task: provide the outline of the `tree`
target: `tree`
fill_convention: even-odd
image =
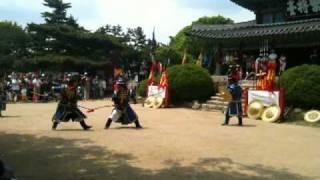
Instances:
[[[70,18],[72,22],[73,17],[69,18],[67,16],[67,9],[71,8],[71,4],[69,3],[63,3],[63,1],[61,0],[44,0],[44,1],[43,5],[49,8],[53,9],[53,11],[51,12],[46,12],[42,13],[42,16],[47,24],[68,24],[66,23],[70,21]]]
[[[68,18],[67,15],[67,10],[72,7],[70,3],[65,3],[61,0],[43,0],[45,1],[44,5],[54,10],[51,12],[45,12],[41,14],[45,18],[46,24],[36,24],[32,23],[28,25],[28,30],[31,35],[32,33],[33,43],[32,48],[36,55],[47,54],[71,55],[78,56],[85,56],[92,57],[100,59],[104,57],[110,51],[115,48],[119,48],[120,46],[116,39],[106,34],[100,34],[88,32],[84,28],[80,28],[75,19],[71,14]]]
[[[187,48],[189,43],[188,41],[190,40],[186,35],[186,33],[190,32],[192,30],[192,26],[187,26],[185,27],[181,30],[178,32],[176,36],[171,38],[170,44],[170,48],[171,46],[172,48],[177,50],[182,51],[186,48]]]
[[[16,62],[18,60],[28,55],[28,46],[30,38],[29,37],[27,33],[23,30],[21,26],[19,26],[15,23],[11,22],[5,22],[7,21],[3,22],[0,22],[0,34],[2,34],[2,36],[0,36],[0,74],[11,70]]]
[[[27,46],[28,40],[29,42],[29,37],[25,31],[19,26],[15,23],[11,22],[5,22],[0,22],[0,34],[2,34],[2,36],[0,36],[0,54],[3,55],[9,55],[22,56],[26,54]]]
[[[129,28],[127,32],[128,36],[129,34],[130,40],[130,44],[132,45],[135,50],[142,51],[146,46],[147,39],[146,41],[146,35],[144,33],[143,29],[140,27],[136,27],[138,28],[131,29]]]
[[[123,48],[120,54],[121,54],[121,63],[123,68],[127,70],[128,69],[133,70],[131,71],[136,71],[143,61],[147,59],[150,59],[150,53],[152,49],[151,47],[151,43],[153,43],[157,41],[147,40],[143,30],[141,27],[133,28],[128,28],[126,32],[124,32],[122,27],[119,25],[110,25],[108,24],[104,26],[99,28],[95,33],[105,35],[111,36],[117,39],[121,44]],[[136,68],[131,68],[134,67]]]
[[[194,25],[195,24],[203,24],[207,25],[220,24],[233,24],[234,22],[234,21],[228,18],[226,18],[220,15],[216,16],[214,16],[210,17],[206,16],[199,18],[196,22],[195,20],[192,24]]]
[[[72,27],[67,25],[54,25],[40,24],[42,25],[34,24],[29,24],[28,29],[34,39],[33,49],[36,55],[47,54],[72,55],[70,56],[85,56],[90,57],[97,60],[102,59],[112,50],[117,48],[121,48],[120,44],[116,38],[106,35],[94,33],[86,32]]]
[[[190,53],[196,58],[200,52],[200,48],[206,48],[202,46],[206,46],[206,42],[187,36],[187,33],[191,32],[192,28],[192,25],[199,24],[213,25],[216,24],[230,24],[234,23],[232,20],[219,15],[220,16],[215,16],[209,17],[205,16],[200,18],[196,21],[192,22],[192,24],[183,28],[183,29],[178,32],[176,36],[171,38],[170,44],[170,48],[171,47],[182,52],[185,48],[187,48],[189,53]]]
[[[124,32],[123,33],[123,28],[119,25],[117,25],[113,26],[108,24],[104,26],[99,28],[98,29],[95,33],[111,36],[112,36],[118,39],[118,41],[122,43],[123,45],[127,45],[130,40],[130,36]]]
[[[170,63],[170,65],[174,65],[181,64],[182,58],[182,54],[180,52],[173,48],[168,46],[160,46],[156,51],[156,59],[160,61],[161,63],[166,64]]]

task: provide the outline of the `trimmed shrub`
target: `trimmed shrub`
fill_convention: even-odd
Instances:
[[[297,107],[305,109],[311,109],[313,108],[320,109],[320,66],[314,65],[304,65],[287,70],[281,77],[281,81],[284,85],[286,93],[285,97],[286,105],[288,106]]]
[[[170,99],[171,103],[175,104],[183,102],[190,102],[194,100],[204,100],[208,98],[214,94],[214,85],[209,73],[204,69],[198,66],[190,64],[185,65],[178,65],[168,68],[168,72]]]
[[[144,97],[146,97],[147,85],[147,80],[142,80],[144,81],[141,81],[138,87],[137,92],[138,90],[138,95]]]

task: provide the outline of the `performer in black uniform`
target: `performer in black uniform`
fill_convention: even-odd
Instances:
[[[228,125],[229,123],[230,117],[235,116],[237,116],[239,121],[237,125],[242,126],[242,88],[238,85],[238,81],[239,79],[237,76],[236,68],[232,67],[231,71],[229,71],[228,79],[229,81],[228,89],[232,96],[232,100],[229,102],[227,110],[225,116],[225,122],[221,125]]]
[[[86,124],[84,119],[87,117],[78,109],[77,103],[78,99],[77,90],[77,84],[75,79],[71,78],[68,83],[67,87],[63,88],[61,91],[61,99],[58,105],[56,112],[53,117],[52,119],[53,123],[52,129],[55,130],[60,122],[67,122],[71,120],[77,122],[79,122],[81,126],[84,130],[88,130],[88,129],[92,128]]]
[[[112,100],[113,100],[115,108],[113,109],[112,113],[108,118],[105,126],[105,130],[109,128],[112,122],[115,122],[120,123],[125,125],[133,123],[135,123],[137,129],[138,128],[142,128],[142,127],[139,122],[137,114],[134,111],[129,104],[129,90],[128,90],[125,78],[123,76],[119,76],[116,81],[116,84]]]

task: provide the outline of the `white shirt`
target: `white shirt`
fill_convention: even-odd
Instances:
[[[19,84],[19,80],[16,79],[12,79],[11,82],[12,88],[11,86],[12,90],[18,91],[16,90],[20,90],[20,86],[19,87],[20,82]]]
[[[32,82],[34,86],[39,87],[41,86],[41,80],[36,78],[32,81]]]

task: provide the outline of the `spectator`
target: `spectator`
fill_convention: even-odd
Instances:
[[[101,78],[99,81],[99,92],[100,98],[104,98],[107,86],[106,84],[106,80],[105,80]]]
[[[89,100],[90,96],[91,83],[91,79],[90,78],[87,74],[86,72],[85,74],[85,80],[84,78],[85,82],[84,85],[85,87],[84,92],[84,96],[85,100]]]
[[[40,96],[38,95],[40,95],[41,81],[37,76],[35,76],[32,82],[34,88],[33,89],[33,100],[34,102],[38,102]]]
[[[21,93],[21,99],[23,102],[27,102],[28,101],[27,92],[27,88],[25,84],[22,86]]]
[[[279,59],[279,75],[281,75],[286,69],[287,63],[286,62],[286,58],[287,60],[286,56],[282,55],[281,56]]]
[[[17,102],[19,98],[20,92],[20,85],[21,81],[18,79],[17,79],[15,75],[11,76],[13,77],[11,81],[11,88],[13,97],[12,97],[14,102]]]

